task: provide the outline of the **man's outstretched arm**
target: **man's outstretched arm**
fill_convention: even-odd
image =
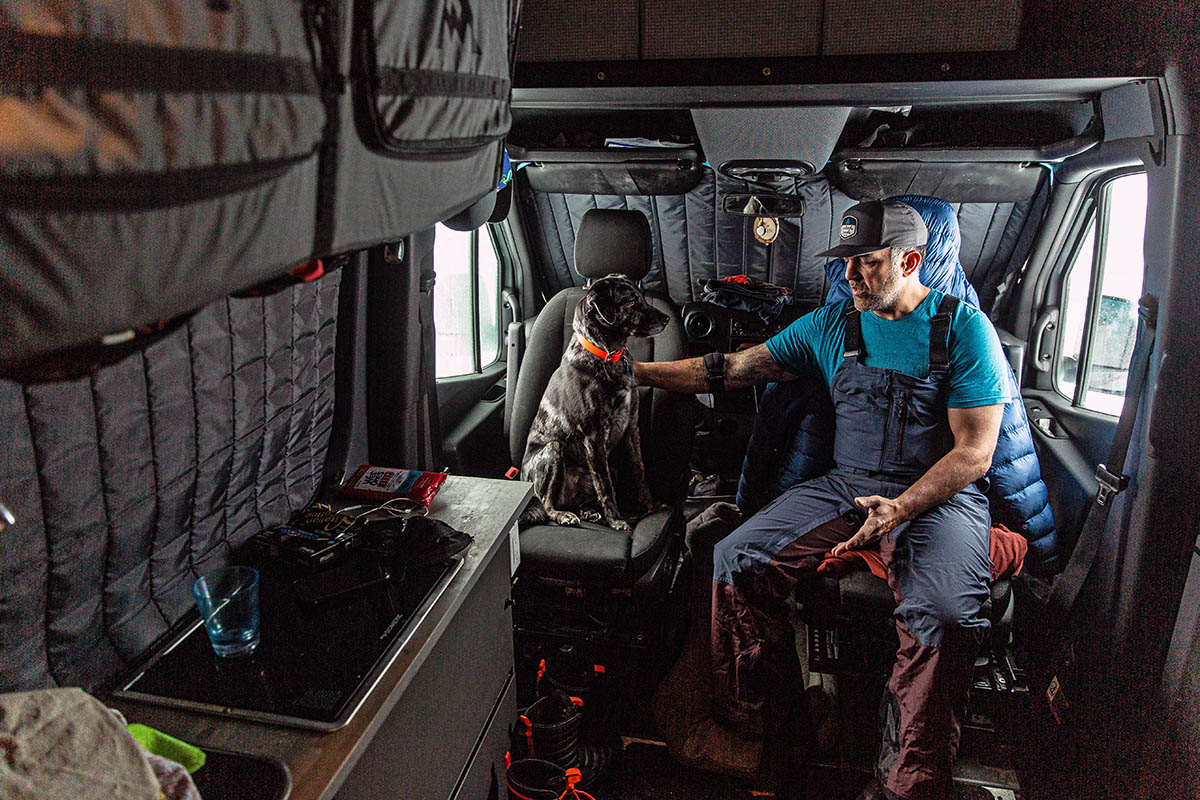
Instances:
[[[709,391],[707,373],[703,358],[698,357],[668,362],[633,362],[634,378],[637,384],[683,393],[703,393]],[[781,367],[775,362],[765,344],[761,344],[725,355],[723,371],[725,389],[729,390],[776,381],[792,380],[797,376]]]
[[[875,496],[855,498],[856,504],[868,512],[868,517],[854,537],[832,548],[832,554],[836,556],[847,550],[860,549],[871,546],[902,523],[943,502],[986,473],[991,463],[1003,414],[1003,404],[969,408],[948,408],[949,422],[954,439],[954,447],[911,486],[894,499]]]

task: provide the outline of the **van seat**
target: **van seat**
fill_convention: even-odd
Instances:
[[[673,534],[682,534],[682,517],[673,509],[648,514],[629,532],[616,531],[600,524],[583,523],[577,528],[548,525],[532,526],[521,532],[521,556],[524,575],[604,583],[635,583],[659,560]],[[569,287],[554,295],[537,317],[528,341],[515,392],[509,443],[513,464],[521,464],[528,434],[545,388],[573,336],[572,321],[576,306],[587,290],[583,287]],[[654,497],[670,504],[681,500],[685,489],[695,404],[694,398],[645,387],[638,389],[640,425],[647,479]],[[650,269],[650,226],[641,211],[594,209],[587,212],[580,225],[575,244],[576,271],[588,281],[616,272],[639,282]],[[677,359],[686,356],[686,340],[678,311],[668,300],[648,294],[647,301],[671,318],[665,330],[656,336],[630,339],[626,346],[632,358],[640,361]],[[613,475],[619,499],[630,497],[616,468]]]

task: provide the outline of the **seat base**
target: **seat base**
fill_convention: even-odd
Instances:
[[[639,519],[631,531],[618,531],[603,525],[585,522],[577,526],[535,525],[520,531],[521,563],[521,577],[570,581],[589,584],[631,586],[639,581],[659,558],[673,537],[681,537],[683,529],[682,518],[676,509],[661,509]]]
[[[889,618],[897,606],[888,583],[867,570],[853,570],[835,576],[817,575],[800,581],[797,587],[796,597],[805,616],[815,620],[859,620]],[[996,627],[1004,624],[1012,602],[1012,585],[1006,577],[990,583],[990,597],[984,602],[983,615]]]

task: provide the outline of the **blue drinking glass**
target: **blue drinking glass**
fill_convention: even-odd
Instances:
[[[192,585],[192,594],[203,619],[206,631],[216,654],[224,658],[233,658],[250,655],[258,645],[260,621],[259,604],[259,575],[257,569],[241,566],[230,566],[217,569],[200,576]]]

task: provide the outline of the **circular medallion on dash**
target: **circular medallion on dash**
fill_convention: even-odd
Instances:
[[[764,244],[771,244],[777,237],[779,230],[778,220],[770,217],[755,217],[753,228],[755,238],[760,242]]]

